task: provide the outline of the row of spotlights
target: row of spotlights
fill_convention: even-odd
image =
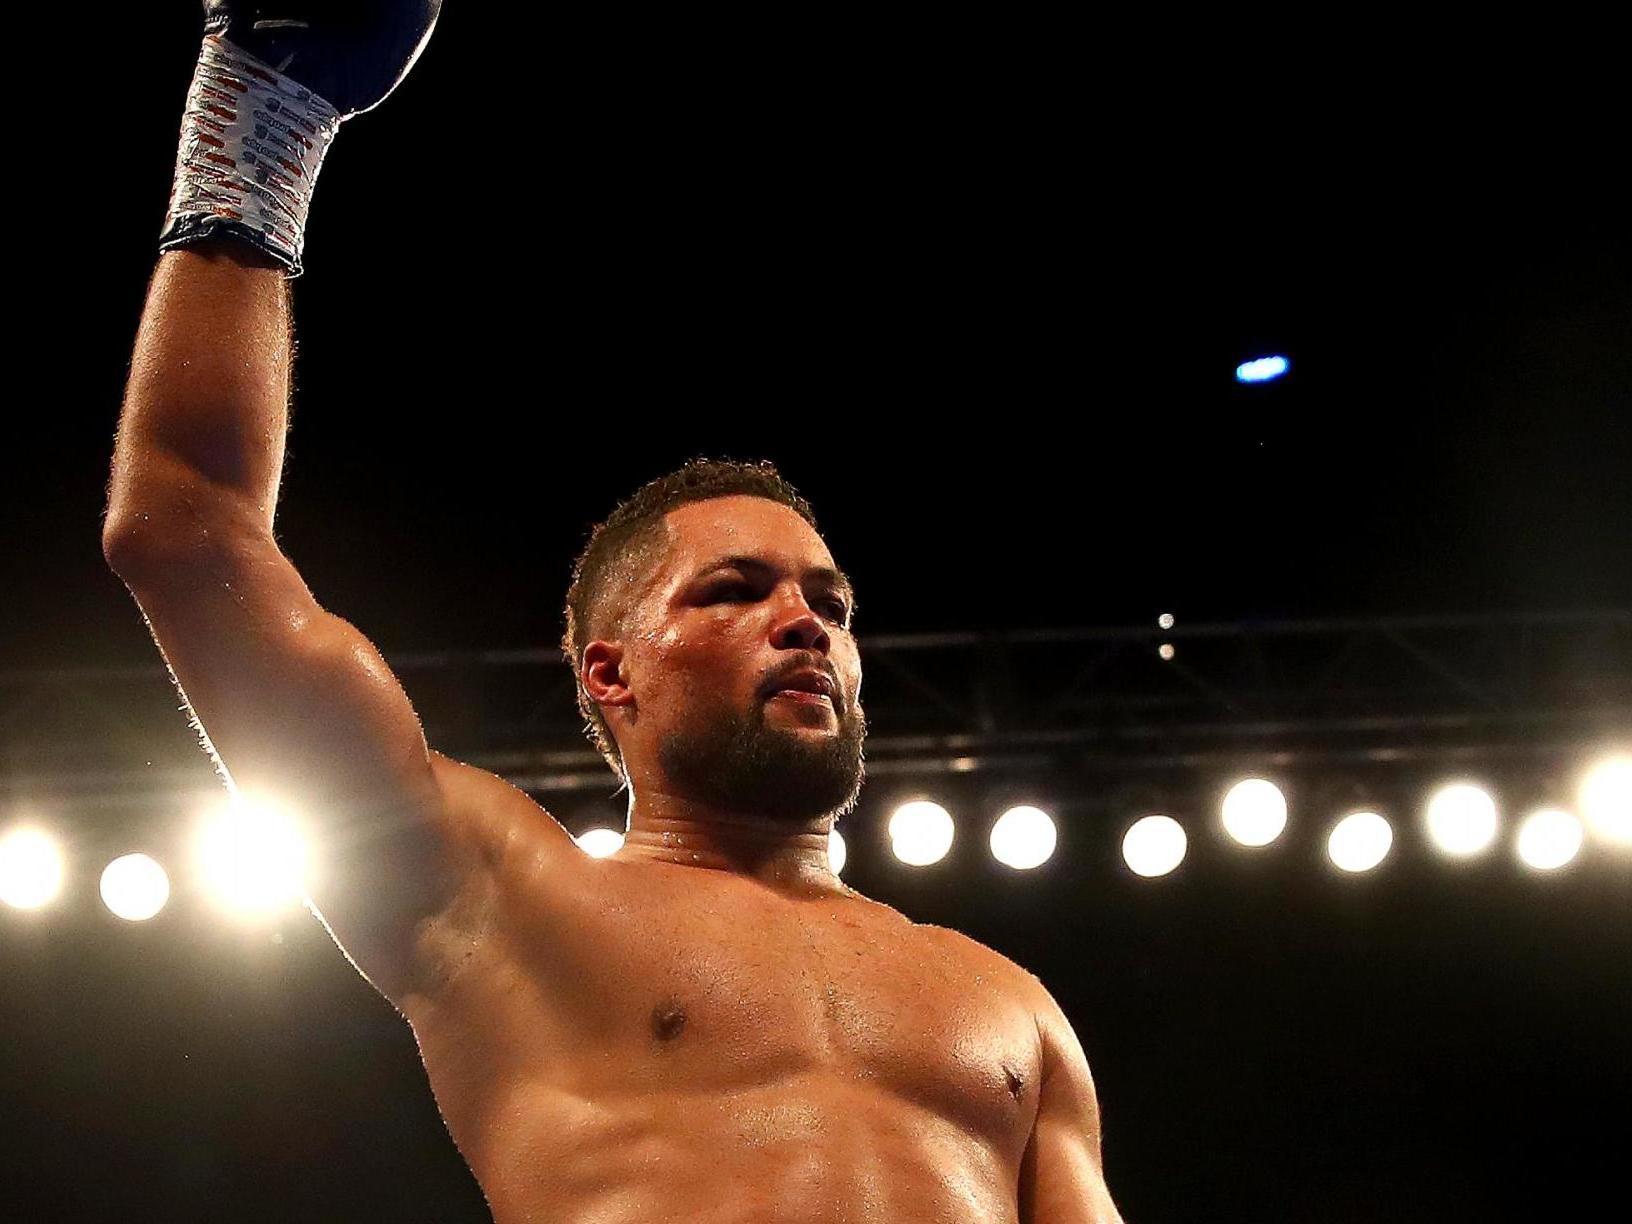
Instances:
[[[225,909],[250,914],[271,912],[299,902],[305,896],[308,842],[291,811],[275,803],[231,801],[205,815],[195,843],[195,873],[205,892]],[[0,836],[0,901],[17,909],[37,909],[58,897],[66,876],[66,858],[58,842],[43,831],[25,826]],[[106,866],[100,878],[99,893],[110,912],[128,921],[146,921],[162,911],[171,896],[171,879],[163,866],[148,854],[134,853],[118,857]]]
[[[1454,782],[1435,791],[1425,810],[1430,840],[1449,857],[1467,859],[1486,851],[1496,839],[1499,822],[1495,799],[1480,786]],[[1283,791],[1268,779],[1252,778],[1237,783],[1225,796],[1221,813],[1224,830],[1242,847],[1264,847],[1276,841],[1288,826],[1288,805]],[[1632,758],[1613,758],[1589,773],[1581,789],[1581,806],[1597,833],[1609,844],[1632,845]],[[895,857],[910,866],[928,866],[945,858],[955,838],[955,821],[943,806],[927,799],[900,804],[886,826]],[[1563,809],[1545,808],[1532,812],[1521,824],[1513,846],[1520,861],[1537,870],[1554,870],[1574,860],[1585,841],[1581,820]],[[988,840],[994,858],[1016,870],[1029,870],[1049,860],[1057,845],[1055,822],[1041,809],[1027,805],[1009,809],[993,826]],[[1376,811],[1354,811],[1338,822],[1327,836],[1327,853],[1334,866],[1348,872],[1365,872],[1379,865],[1393,848],[1394,827]],[[1123,859],[1135,873],[1148,878],[1168,874],[1183,861],[1189,844],[1183,826],[1168,815],[1150,815],[1135,822],[1123,836]],[[622,834],[602,827],[578,839],[587,852],[597,856],[614,854],[622,843]],[[830,864],[835,873],[842,871],[846,856],[845,842],[836,829],[830,836]]]
[[[262,913],[300,901],[307,893],[308,847],[294,815],[280,804],[234,799],[207,817],[198,840],[198,867],[206,888],[227,908]],[[22,827],[0,837],[0,902],[26,910],[46,905],[59,894],[65,875],[65,858],[55,841],[41,831]],[[1431,841],[1449,857],[1467,859],[1487,851],[1497,838],[1499,819],[1495,799],[1480,787],[1460,782],[1440,787],[1430,798],[1424,818]],[[1609,844],[1632,847],[1632,756],[1611,757],[1587,773],[1580,788],[1580,809],[1595,834]],[[1251,777],[1232,786],[1222,805],[1222,827],[1242,846],[1263,848],[1279,838],[1288,824],[1285,794],[1272,781]],[[113,860],[102,873],[101,894],[110,911],[130,921],[146,920],[162,910],[171,892],[164,868],[147,854],[129,854]],[[951,813],[933,801],[917,800],[899,805],[887,823],[892,850],[902,863],[926,867],[947,856],[957,831]],[[1051,859],[1058,843],[1054,820],[1038,806],[1011,807],[992,825],[988,840],[993,858],[1016,870],[1030,870]],[[1513,848],[1521,861],[1539,871],[1560,868],[1576,858],[1586,838],[1581,819],[1562,809],[1546,808],[1529,813],[1518,829]],[[1382,815],[1370,810],[1348,813],[1327,835],[1327,854],[1334,865],[1346,872],[1364,872],[1381,864],[1392,848],[1394,829]],[[1123,858],[1132,871],[1147,878],[1168,874],[1185,859],[1188,838],[1179,822],[1163,814],[1138,819],[1123,835]],[[606,858],[622,847],[623,833],[596,827],[574,839],[587,855]],[[828,846],[831,870],[841,872],[848,856],[843,836],[833,829]]]
[[[1584,842],[1582,823],[1571,813],[1558,809],[1540,809],[1530,814],[1521,824],[1514,845],[1516,856],[1530,868],[1552,871],[1574,861]],[[1394,840],[1393,828],[1380,813],[1357,810],[1336,822],[1327,837],[1327,855],[1334,866],[1350,874],[1375,869],[1389,854]],[[1178,867],[1187,852],[1187,838],[1181,825],[1169,816],[1155,815],[1139,819],[1128,830],[1123,841],[1123,858],[1134,873],[1147,877],[1164,876]],[[1439,829],[1430,833],[1444,852],[1454,857],[1470,858],[1494,841],[1494,821],[1486,821],[1482,803],[1469,821],[1450,803],[1441,808]]]
[[[13,831],[0,841],[0,901],[19,909],[36,909],[52,902],[60,892],[67,864],[58,843],[41,831],[27,828]],[[144,921],[158,914],[171,895],[169,878],[160,863],[145,854],[135,853],[118,857],[106,866],[100,879],[100,895],[111,913],[130,921]]]

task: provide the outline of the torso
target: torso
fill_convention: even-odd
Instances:
[[[1040,1055],[1038,1026],[1013,963],[955,932],[916,923],[855,893],[793,900],[743,876],[669,863],[560,853],[561,831],[517,791],[518,825],[482,894],[450,912],[430,938],[446,972],[434,988],[400,1003],[414,1030],[436,1100],[500,1223],[646,1224],[669,1220],[716,1224],[1013,1223],[1020,1164],[1037,1110]]]

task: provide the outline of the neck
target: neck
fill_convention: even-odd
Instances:
[[[852,892],[832,873],[829,856],[830,815],[805,821],[775,822],[742,813],[725,811],[647,786],[635,790],[631,797],[628,832],[617,858],[667,862],[682,866],[727,872],[757,880],[776,891],[796,894]]]

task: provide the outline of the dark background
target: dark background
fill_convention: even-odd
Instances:
[[[805,29],[791,16],[759,29],[620,29],[618,17],[532,26],[455,7],[400,93],[343,130],[322,175],[296,300],[301,361],[278,536],[323,604],[363,628],[386,651],[553,644],[569,565],[589,526],[636,485],[697,454],[770,459],[813,500],[834,553],[858,583],[863,660],[869,633],[1248,619],[1632,607],[1632,253],[1611,187],[1625,144],[1589,127],[1593,99],[1498,75],[1402,92],[1424,64],[1362,73],[1324,97],[1310,74],[1141,62],[1104,40],[1074,56],[1055,30]],[[1319,862],[1320,812],[1295,810],[1287,844],[1250,861],[1197,835],[1179,873],[1138,881],[1118,864],[1116,829],[1065,826],[1056,860],[1025,878],[1001,878],[968,835],[947,862],[914,877],[885,859],[882,795],[852,817],[850,882],[917,919],[960,928],[1037,973],[1061,1000],[1090,1053],[1104,1114],[1107,1179],[1130,1222],[1566,1219],[1615,1186],[1627,1149],[1632,873],[1601,853],[1550,879],[1523,873],[1502,854],[1466,869],[1435,860],[1410,831],[1375,877],[1339,880]],[[440,1125],[408,1031],[305,916],[239,931],[178,900],[153,923],[130,927],[101,912],[84,862],[54,911],[0,914],[0,1215],[29,1220],[479,1220],[482,1199]],[[0,449],[0,669],[155,661],[135,606],[99,556],[99,523],[121,388],[170,180],[177,123],[196,48],[195,12],[118,16],[76,45],[40,143],[38,223],[14,235],[22,372]],[[1285,381],[1244,389],[1233,366],[1270,351],[1293,358]],[[618,811],[607,794],[556,815],[576,830]],[[160,696],[151,733],[180,734],[181,715]]]

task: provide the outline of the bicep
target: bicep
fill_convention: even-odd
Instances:
[[[1042,990],[1037,1022],[1042,1040],[1042,1077],[1037,1117],[1023,1158],[1019,1189],[1020,1219],[1027,1224],[1123,1224],[1110,1196],[1103,1173],[1100,1114],[1097,1094],[1082,1045],[1056,1003]]]
[[[252,532],[227,530],[185,555],[146,554],[116,566],[134,596],[204,742],[235,790],[246,799],[266,798],[292,810],[310,842],[307,894],[331,932],[360,970],[388,995],[409,969],[414,930],[448,900],[458,883],[461,864],[441,783],[412,704],[378,650],[357,628],[320,607],[294,567],[272,540]]]

